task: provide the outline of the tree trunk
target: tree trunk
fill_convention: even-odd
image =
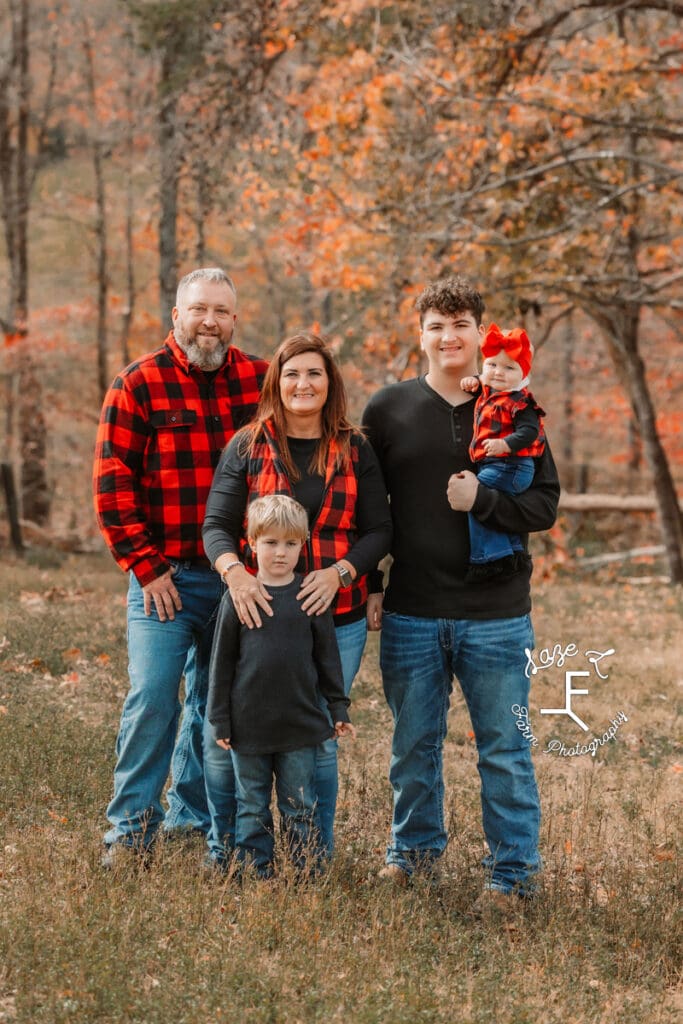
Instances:
[[[22,554],[24,549],[20,523],[12,463],[3,461],[0,465],[3,489],[10,528],[10,536],[13,548],[17,554]]]
[[[179,166],[179,157],[177,139],[177,96],[172,83],[174,58],[171,46],[163,56],[159,86],[160,205],[159,228],[159,258],[160,311],[162,332],[166,332],[171,326],[171,311],[175,304],[177,281],[177,261],[176,238]]]
[[[51,497],[47,479],[46,461],[47,435],[41,378],[34,365],[28,340],[28,226],[30,190],[29,135],[31,84],[29,69],[29,27],[31,14],[29,0],[22,0],[13,8],[12,41],[12,55],[17,93],[16,122],[16,154],[11,184],[13,194],[7,206],[12,221],[13,248],[10,253],[10,308],[9,319],[14,333],[20,337],[19,369],[19,451],[21,462],[20,481],[23,517],[42,525],[49,519]]]
[[[129,339],[134,313],[136,294],[133,231],[135,209],[133,179],[134,159],[134,125],[133,102],[134,93],[132,69],[134,65],[134,53],[132,43],[132,33],[129,28],[126,37],[128,46],[126,54],[126,64],[127,70],[125,84],[126,113],[125,151],[126,187],[125,242],[126,287],[126,299],[123,310],[120,334],[121,365],[126,366],[131,362]]]
[[[133,230],[134,205],[132,180],[129,173],[126,189],[125,251],[126,257],[126,300],[123,311],[120,334],[120,346],[122,365],[127,366],[131,360],[129,341],[131,328],[133,320],[136,295],[134,259]]]
[[[22,0],[16,13],[16,36],[13,28],[13,48],[17,63],[17,83],[18,87],[15,192],[15,211],[14,250],[9,253],[12,266],[11,276],[14,284],[14,297],[15,323],[20,332],[27,331],[28,307],[28,241],[29,185],[28,145],[31,85],[29,71],[29,23],[30,19],[29,0]]]
[[[83,46],[91,132],[92,137],[91,144],[95,188],[96,206],[95,229],[97,252],[97,314],[96,337],[97,359],[97,379],[100,402],[104,399],[109,383],[107,331],[108,270],[107,249],[107,222],[106,199],[102,151],[102,145],[99,135],[94,60],[91,32],[87,20],[84,15],[82,19]]]
[[[200,155],[197,159],[194,166],[196,191],[195,216],[196,235],[195,256],[195,266],[200,267],[204,266],[206,257],[206,239],[205,232],[207,219],[210,213],[211,201],[211,193],[208,181],[208,168],[205,158]]]
[[[640,436],[636,419],[632,414],[628,424],[628,446],[629,450],[628,467],[628,476],[629,486],[633,487],[641,471],[642,455],[642,448]]]
[[[562,434],[563,438],[563,446],[562,451],[567,470],[573,474],[574,450],[574,413],[575,409],[574,394],[575,381],[574,368],[574,359],[575,341],[573,316],[567,318],[564,342],[563,382],[564,394],[563,408],[564,413]]]
[[[676,489],[656,426],[656,415],[646,379],[644,364],[638,352],[639,311],[627,310],[613,319],[601,318],[602,326],[607,328],[607,341],[615,367],[621,368],[621,377],[637,423],[646,459],[652,474],[662,538],[665,546],[672,582],[683,583],[683,524]]]
[[[40,372],[35,366],[28,344],[28,339],[24,339],[19,366],[20,399],[19,422],[21,473],[22,518],[43,526],[49,519],[52,496],[48,484],[46,471],[47,461],[47,435],[40,381]]]

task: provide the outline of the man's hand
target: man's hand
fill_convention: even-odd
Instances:
[[[218,746],[227,751],[231,749],[230,738],[224,738],[222,739],[217,739],[216,742]]]
[[[447,494],[448,502],[453,510],[468,512],[472,509],[476,498],[478,485],[477,477],[471,471],[465,470],[451,476],[448,481]]]
[[[370,593],[368,597],[366,609],[366,613],[367,627],[369,631],[378,631],[381,629],[383,608],[383,593]]]
[[[176,611],[182,610],[182,604],[180,596],[172,581],[172,570],[169,569],[166,573],[142,587],[144,608],[145,615],[150,617],[153,603],[160,621],[174,620]]]
[[[335,737],[339,739],[343,737],[348,736],[355,740],[356,736],[356,729],[350,722],[336,722],[334,727]]]
[[[262,627],[262,621],[258,609],[272,618],[273,613],[270,603],[273,599],[262,583],[254,576],[248,572],[244,566],[240,565],[222,577],[227,584],[234,607],[240,621],[250,629]]]
[[[511,453],[511,449],[504,438],[493,438],[484,440],[482,445],[487,456],[492,456],[507,455]]]

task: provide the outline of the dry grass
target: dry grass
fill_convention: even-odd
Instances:
[[[389,894],[375,882],[388,831],[390,798],[386,775],[391,727],[376,669],[375,637],[354,690],[354,719],[361,729],[358,742],[343,746],[337,858],[329,876],[314,885],[299,889],[285,875],[274,888],[207,881],[200,873],[201,847],[178,844],[161,849],[149,870],[120,878],[102,874],[97,863],[104,811],[110,792],[115,731],[125,682],[123,579],[106,557],[51,558],[50,563],[4,567],[0,611],[0,1022],[217,1024],[221,1022],[442,1022],[655,1024],[679,1019],[676,985],[680,978],[680,805],[675,802],[680,778],[680,701],[681,695],[680,592],[657,584],[587,583],[566,578],[536,587],[535,622],[538,648],[574,642],[580,650],[615,648],[607,682],[589,681],[590,696],[575,699],[596,733],[620,709],[629,720],[595,758],[544,755],[543,745],[564,726],[536,711],[563,704],[559,671],[540,672],[533,684],[532,721],[540,742],[535,754],[543,803],[544,890],[521,929],[513,933],[467,919],[466,910],[479,891],[482,848],[474,751],[461,699],[454,698],[447,755],[448,805],[452,836],[440,885]]]

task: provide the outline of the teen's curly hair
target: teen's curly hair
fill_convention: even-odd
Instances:
[[[428,309],[433,309],[442,315],[452,317],[459,313],[470,312],[474,318],[477,326],[481,324],[485,307],[482,296],[466,278],[459,276],[453,276],[440,279],[428,285],[416,299],[414,305],[420,316],[421,327]]]
[[[286,411],[283,405],[280,392],[280,380],[282,368],[291,358],[310,352],[318,353],[324,362],[328,380],[328,395],[322,410],[322,435],[311,460],[310,471],[325,476],[328,450],[331,440],[335,438],[339,451],[338,468],[344,470],[349,466],[352,434],[361,432],[348,420],[347,409],[348,405],[346,390],[340,370],[331,352],[322,338],[310,332],[302,332],[285,339],[275,352],[265,377],[255,419],[243,430],[244,445],[240,444],[240,450],[251,456],[262,433],[265,421],[271,420],[275,424],[276,439],[287,474],[294,481],[300,479],[300,474],[293,461],[287,441]]]

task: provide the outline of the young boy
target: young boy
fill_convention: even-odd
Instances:
[[[282,833],[297,870],[315,869],[318,853],[314,826],[316,746],[330,737],[356,736],[347,714],[349,700],[344,693],[341,666],[331,612],[309,617],[296,598],[302,582],[294,570],[308,533],[308,514],[300,504],[286,495],[272,495],[252,501],[247,512],[247,534],[258,563],[258,578],[271,593],[273,616],[264,617],[262,628],[253,631],[240,624],[228,591],[222,597],[210,666],[208,714],[218,745],[232,753],[236,781],[237,803],[235,842],[237,859],[242,863],[252,863],[259,877],[272,877],[274,853],[273,821],[270,806],[274,776]],[[322,707],[320,695],[325,699],[334,728]]]
[[[542,454],[545,446],[542,419],[544,412],[538,405],[527,387],[533,352],[527,333],[519,327],[504,334],[496,324],[491,324],[481,344],[483,363],[481,375],[462,378],[460,387],[465,391],[480,393],[475,406],[473,436],[470,448],[471,460],[477,464],[477,476],[479,481],[497,490],[510,494],[519,494],[528,488],[534,476],[535,459]],[[477,582],[514,571],[523,548],[520,536],[486,528],[472,513],[468,513],[470,541],[470,567],[466,576],[467,582]]]

